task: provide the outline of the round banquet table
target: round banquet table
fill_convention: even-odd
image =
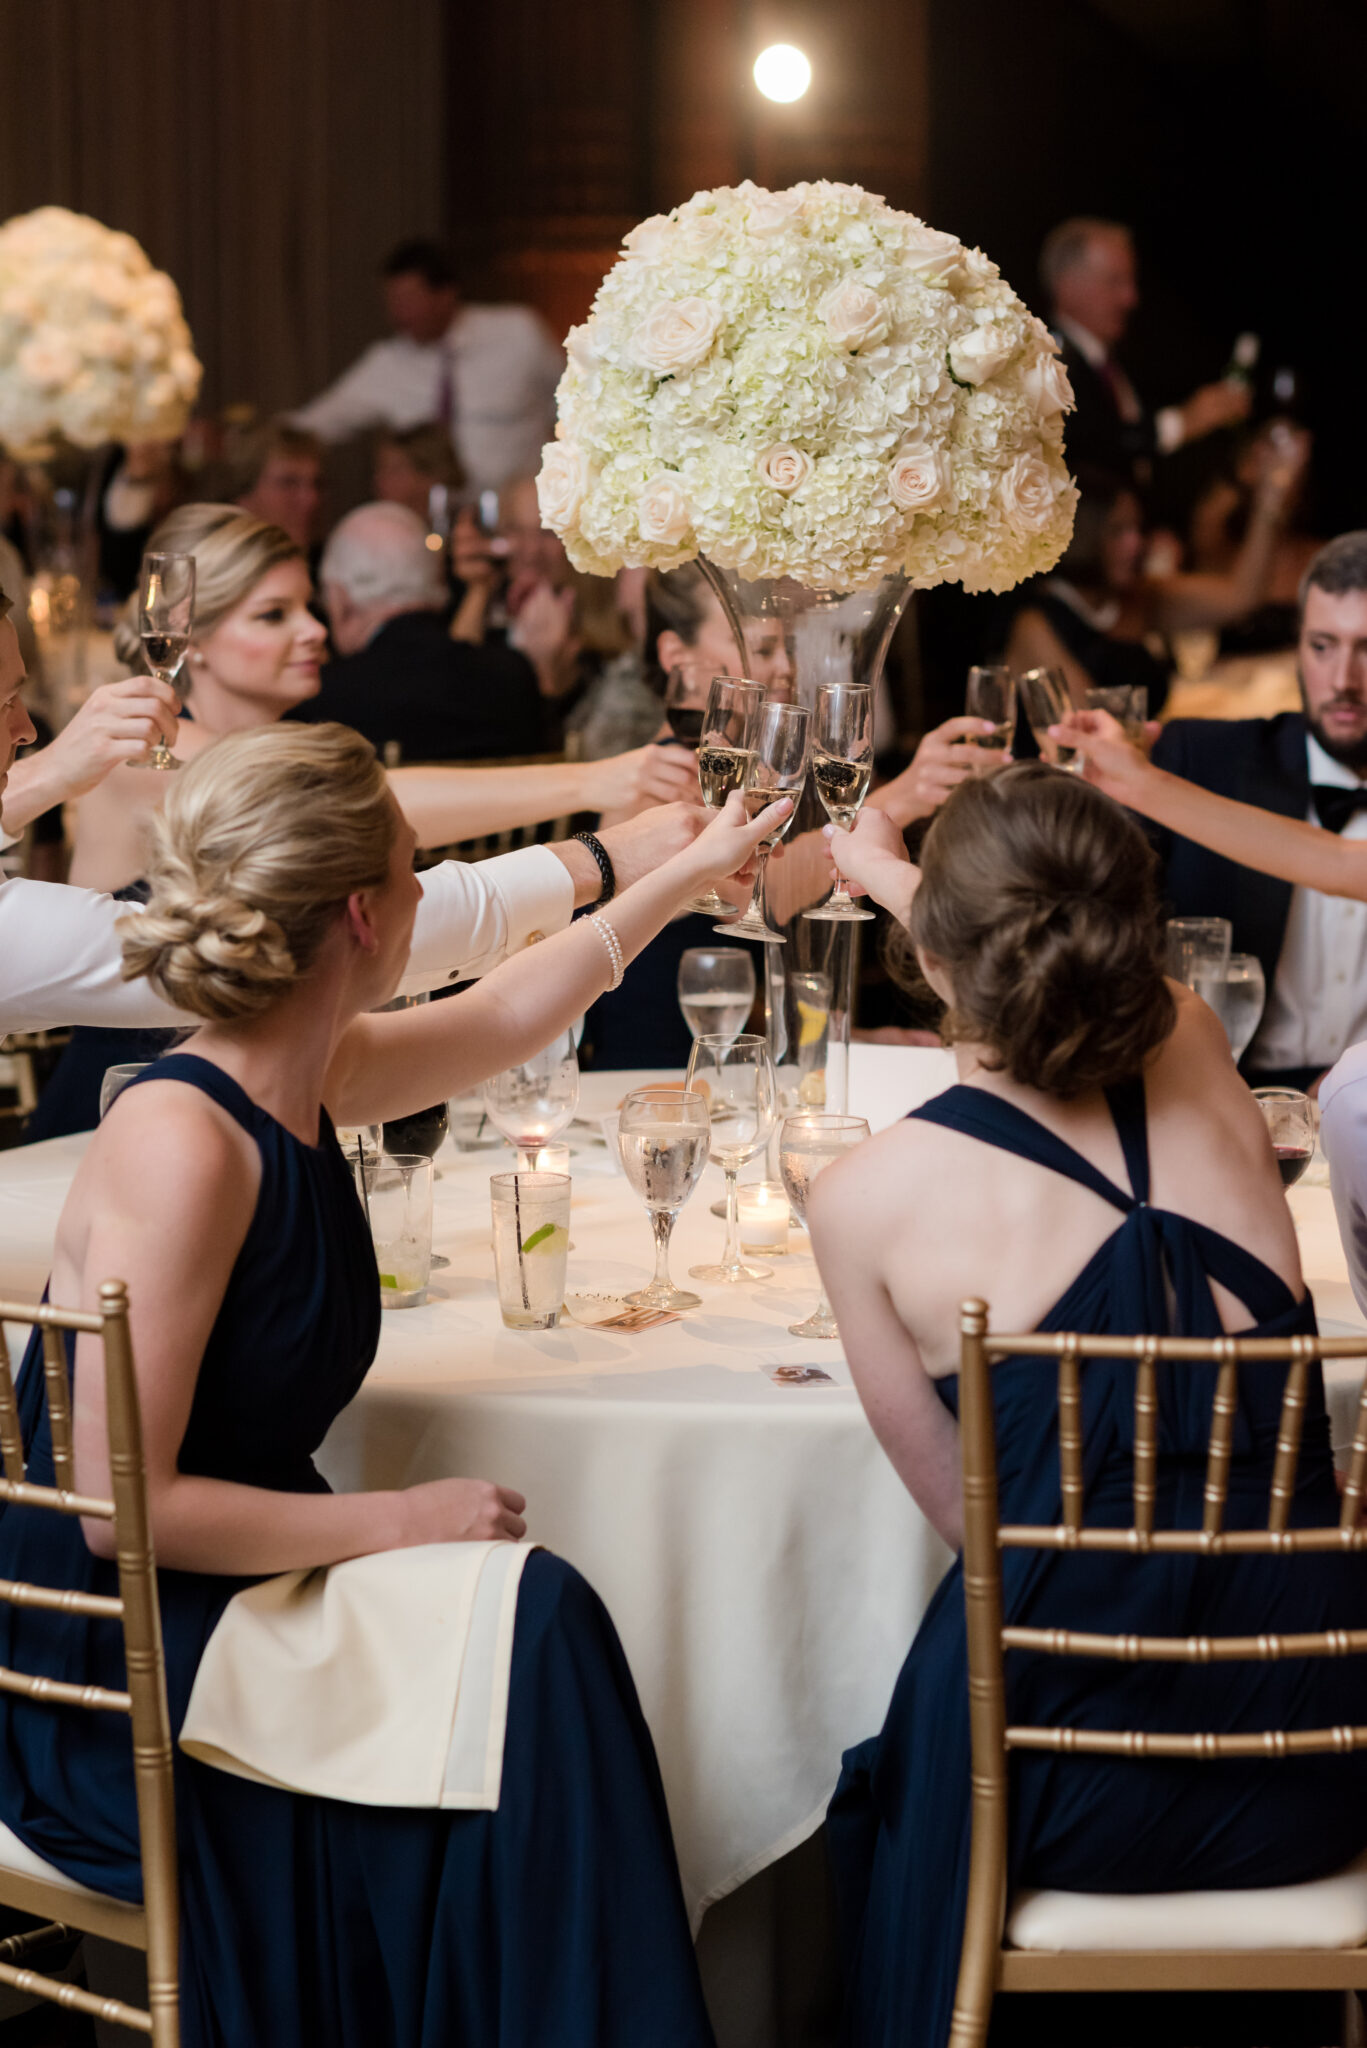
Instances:
[[[529,1533],[576,1565],[601,1593],[620,1631],[660,1758],[689,1909],[696,1925],[707,1908],[800,1843],[819,1826],[845,1748],[879,1727],[899,1665],[948,1555],[896,1480],[865,1423],[837,1345],[793,1339],[785,1327],[812,1307],[817,1278],[804,1237],[765,1284],[702,1288],[702,1309],[633,1336],[570,1325],[543,1334],[505,1331],[498,1313],[490,1245],[488,1174],[511,1163],[505,1151],[456,1152],[448,1142],[438,1159],[433,1243],[449,1258],[423,1307],[385,1314],[378,1358],[362,1391],[330,1431],[319,1462],[336,1487],[393,1487],[456,1472],[489,1477],[527,1494]],[[573,1127],[570,1289],[627,1290],[650,1277],[647,1216],[591,1127],[630,1087],[660,1075],[614,1073],[583,1077],[580,1124]],[[46,1276],[56,1216],[85,1139],[72,1137],[0,1154],[0,1294],[36,1299]],[[1308,1280],[1329,1333],[1367,1329],[1350,1291],[1327,1185],[1318,1169],[1290,1195]],[[851,1067],[851,1108],[881,1128],[954,1078],[946,1053],[856,1046]],[[709,1212],[722,1178],[710,1167],[674,1232],[673,1274],[719,1254],[723,1225]],[[1335,1443],[1346,1445],[1362,1367],[1340,1360],[1329,1371]],[[785,1387],[767,1377],[767,1365],[810,1362],[831,1372],[834,1385]]]

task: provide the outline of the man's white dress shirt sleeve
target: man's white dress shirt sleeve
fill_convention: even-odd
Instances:
[[[1320,1141],[1330,1166],[1331,1184],[1338,1225],[1354,1295],[1359,1307],[1367,1314],[1367,1043],[1351,1047],[1321,1083],[1319,1098],[1321,1113]]]
[[[136,908],[94,891],[22,879],[0,881],[0,1034],[80,1024],[132,1028],[165,1028],[202,1021],[171,1009],[144,980],[122,981],[118,917]],[[403,992],[410,993],[485,974],[509,954],[567,925],[573,910],[573,883],[563,863],[545,847],[532,847],[472,866],[447,861],[426,873]]]
[[[295,424],[328,443],[340,442],[371,428],[383,426],[403,428],[430,418],[434,413],[437,375],[437,351],[392,339],[375,343],[327,389],[290,416]]]

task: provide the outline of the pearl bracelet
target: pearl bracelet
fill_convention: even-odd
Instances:
[[[612,972],[610,992],[618,989],[623,982],[625,971],[625,959],[619,938],[612,924],[599,912],[595,912],[587,921],[594,926],[608,951]]]

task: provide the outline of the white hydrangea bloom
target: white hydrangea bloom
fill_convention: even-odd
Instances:
[[[954,580],[973,590],[1003,590],[1054,565],[1070,538],[1076,495],[1063,459],[1063,414],[1072,398],[1049,336],[984,255],[856,187],[819,180],[772,194],[749,183],[705,192],[633,229],[585,324],[570,334],[556,440],[547,447],[540,489],[543,515],[580,569],[606,575],[627,564],[669,568],[700,553],[749,578],[791,577],[813,588],[858,589],[903,570],[919,588]],[[0,265],[0,360],[10,287]]]
[[[112,441],[173,439],[183,430],[203,375],[172,279],[155,270],[133,237],[62,208],[49,205],[0,225],[0,445],[19,455],[34,453],[58,438],[86,448]]]

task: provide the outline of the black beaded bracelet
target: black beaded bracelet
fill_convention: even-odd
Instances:
[[[600,906],[611,901],[616,893],[616,876],[611,857],[597,836],[592,831],[579,831],[572,836],[583,843],[592,855],[599,869],[602,880],[602,890],[597,902]]]

